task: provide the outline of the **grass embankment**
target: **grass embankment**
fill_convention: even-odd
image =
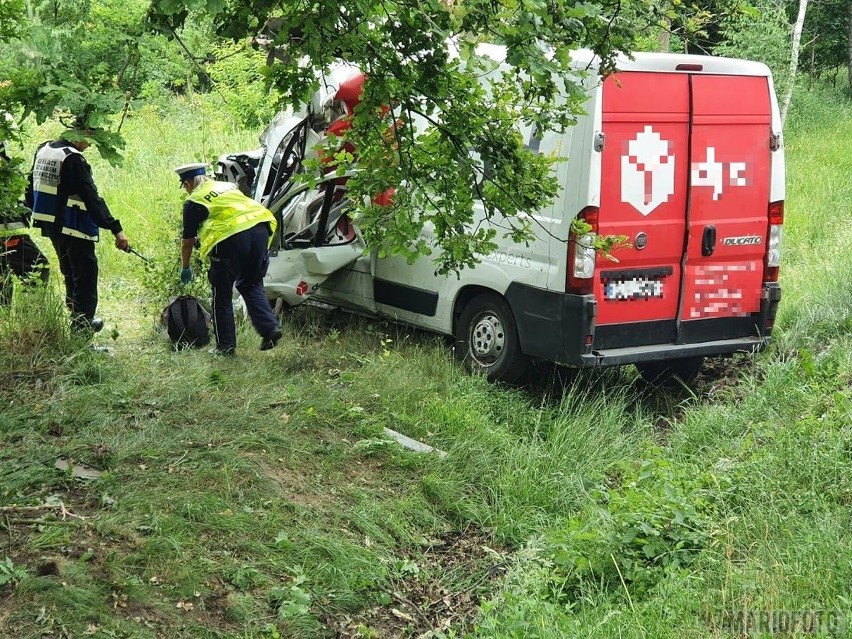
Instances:
[[[209,637],[431,636],[514,637],[722,637],[774,623],[822,624],[812,629],[841,636],[852,617],[849,526],[852,485],[850,313],[852,165],[852,107],[804,94],[786,137],[789,169],[782,308],[772,351],[720,365],[690,393],[649,392],[630,369],[575,376],[564,386],[550,382],[525,390],[499,388],[459,372],[439,339],[333,313],[303,312],[285,321],[286,338],[275,351],[260,353],[252,330],[242,330],[237,360],[212,359],[203,352],[173,353],[152,329],[164,286],[175,287],[179,198],[170,166],[215,155],[220,149],[251,148],[254,141],[208,127],[206,148],[189,115],[181,123],[147,112],[130,121],[128,162],[121,172],[95,162],[95,176],[135,245],[160,263],[146,272],[141,262],[102,245],[102,308],[115,339],[114,357],[83,351],[59,329],[57,298],[22,297],[2,318],[0,464],[0,636]],[[403,451],[382,436],[386,426],[447,451],[446,459]],[[103,472],[97,479],[80,479],[53,466],[60,457]]]

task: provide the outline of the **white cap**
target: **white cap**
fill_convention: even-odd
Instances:
[[[183,182],[198,175],[206,175],[206,164],[202,163],[192,163],[177,167],[173,169],[178,175],[182,183]]]

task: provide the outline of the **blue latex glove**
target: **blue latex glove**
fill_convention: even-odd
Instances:
[[[193,277],[193,273],[191,267],[182,268],[180,275],[181,284],[186,285],[192,281]]]

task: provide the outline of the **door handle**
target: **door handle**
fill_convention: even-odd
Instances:
[[[709,256],[713,254],[715,248],[716,238],[716,230],[715,226],[710,225],[704,227],[702,239],[702,256]]]

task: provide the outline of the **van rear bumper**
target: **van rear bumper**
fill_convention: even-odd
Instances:
[[[695,344],[660,344],[594,351],[589,354],[580,355],[584,366],[606,366],[658,360],[702,356],[713,356],[737,353],[746,353],[757,352],[764,349],[769,343],[770,337],[752,337],[748,338],[727,339]]]
[[[543,289],[512,282],[505,295],[515,317],[522,353],[531,357],[576,367],[608,366],[686,357],[726,355],[744,352],[756,352],[764,349],[770,341],[771,328],[781,295],[780,289],[776,283],[765,283],[761,311],[746,321],[731,325],[724,317],[720,322],[721,332],[713,329],[714,320],[701,320],[710,323],[708,330],[681,333],[688,338],[677,344],[674,333],[677,329],[673,320],[666,340],[656,326],[652,332],[645,332],[640,324],[625,323],[620,325],[624,330],[620,337],[612,334],[606,339],[595,340],[596,301],[593,295],[576,295]]]

